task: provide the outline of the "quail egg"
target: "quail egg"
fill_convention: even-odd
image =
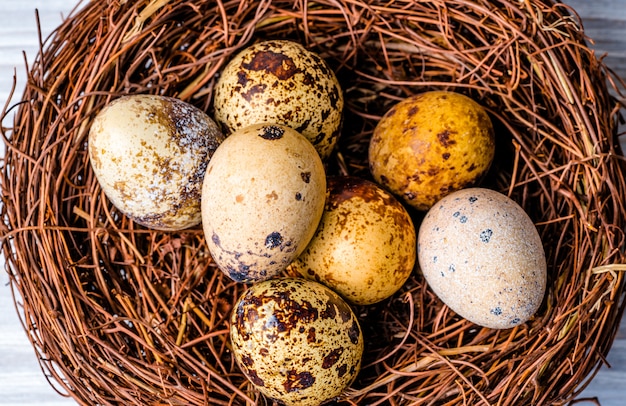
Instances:
[[[199,224],[201,220],[200,195],[205,170],[212,155],[224,138],[216,123],[201,110],[190,104],[175,98],[152,95],[128,95],[113,100],[98,113],[90,128],[88,139],[88,150],[91,165],[104,193],[117,209],[139,224],[149,228],[170,231],[185,229]]]
[[[290,126],[310,140],[324,161],[330,155],[336,144],[340,132],[344,99],[340,85],[334,73],[325,61],[317,54],[308,50],[298,43],[286,40],[269,40],[254,44],[242,51],[232,59],[222,71],[214,90],[214,117],[226,133],[254,124],[268,122]]]
[[[238,301],[233,309],[230,329],[233,352],[238,365],[249,380],[261,393],[288,406],[310,406],[319,405],[337,397],[353,382],[359,371],[364,347],[363,335],[357,318],[347,303],[332,290],[316,282],[299,278],[276,278],[251,285]]]
[[[349,176],[328,177],[328,190],[324,213],[315,235],[303,253],[290,265],[290,269],[297,271],[303,277],[316,280],[330,287],[350,303],[362,305],[369,305],[387,298],[401,288],[412,272],[416,259],[416,231],[409,213],[395,197],[374,183],[367,180]]]
[[[390,109],[377,124],[370,142],[368,155],[370,171],[376,182],[380,184],[418,210],[425,211],[444,196],[453,191],[468,187],[477,186],[490,167],[495,153],[495,136],[491,120],[484,108],[472,99],[459,93],[444,91],[431,91],[406,98]]]
[[[529,320],[539,308],[546,292],[547,270],[545,254],[540,236],[534,224],[523,208],[507,196],[493,190],[482,188],[469,188],[454,192],[443,198],[428,211],[420,226],[418,234],[418,263],[428,284],[441,300],[459,315],[481,326],[497,329],[512,328]]]
[[[275,124],[256,124],[239,130],[228,136],[216,151],[207,168],[203,183],[201,203],[203,229],[210,253],[220,269],[236,282],[254,282],[269,278],[281,272],[303,251],[315,232],[323,212],[326,187],[326,174],[321,159],[312,145],[304,136],[289,127]]]

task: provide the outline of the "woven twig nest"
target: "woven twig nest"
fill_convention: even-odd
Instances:
[[[417,270],[399,293],[379,304],[357,308],[366,340],[366,355],[358,379],[338,402],[344,404],[544,405],[565,403],[575,397],[597,370],[613,341],[624,306],[624,244],[626,219],[624,167],[617,136],[620,106],[609,90],[616,79],[587,46],[581,22],[572,9],[549,0],[394,1],[226,1],[111,0],[87,2],[53,33],[28,69],[29,75],[22,101],[4,114],[17,110],[12,131],[2,129],[7,149],[2,172],[2,247],[24,325],[45,371],[57,387],[83,404],[191,405],[265,403],[237,368],[229,349],[228,319],[234,301],[246,288],[218,272],[208,253],[201,227],[177,233],[150,231],[126,219],[107,200],[92,173],[86,149],[88,129],[95,114],[107,103],[122,94],[151,93],[178,97],[212,113],[212,87],[221,68],[239,49],[264,38],[291,38],[321,55],[334,68],[345,92],[346,107],[343,132],[336,152],[330,159],[328,173],[346,173],[368,178],[366,151],[370,135],[382,114],[405,96],[433,89],[453,90],[470,96],[489,109],[497,130],[497,157],[483,185],[504,193],[522,205],[538,227],[548,257],[548,291],[540,311],[529,322],[507,331],[481,328],[457,316],[436,298]]]

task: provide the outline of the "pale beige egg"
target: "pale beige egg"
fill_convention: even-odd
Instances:
[[[401,288],[411,274],[416,261],[416,231],[409,213],[397,199],[374,183],[360,178],[345,176],[328,178],[327,196],[325,210],[315,235],[303,253],[289,267],[306,278],[316,280],[330,287],[350,303],[362,305],[373,304],[389,297]]]
[[[418,236],[418,259],[419,265],[429,286],[443,302],[459,315],[481,326],[498,329],[512,328],[529,320],[537,312],[545,295],[547,275],[546,257],[539,233],[527,213],[515,201],[500,193],[486,188],[468,188],[451,194],[443,198],[428,211],[420,226]]]
[[[96,116],[90,128],[88,146],[90,161],[95,175],[105,194],[115,207],[134,221],[149,228],[172,231],[188,228],[199,224],[201,220],[200,197],[204,172],[213,153],[225,137],[210,117],[195,106],[175,98],[151,95],[130,95],[115,99],[103,108]]]
[[[221,270],[234,280],[240,282],[251,282],[270,278],[285,269],[304,249],[314,234],[323,212],[326,187],[326,175],[321,159],[312,145],[305,137],[289,127],[273,124],[257,124],[238,130],[227,137],[214,154],[207,169],[202,190],[202,217],[203,227],[210,253]]]
[[[235,359],[243,372],[256,388],[268,397],[289,406],[316,406],[336,398],[353,382],[360,369],[364,346],[363,336],[358,320],[349,305],[338,295],[328,288],[316,282],[298,278],[280,278],[260,282],[251,286],[237,302],[232,312],[230,334]]]
[[[251,45],[235,56],[222,71],[214,89],[214,98],[215,118],[226,133],[254,124],[268,122],[286,125],[295,129],[309,139],[323,159],[327,158],[335,147],[340,131],[344,101],[340,85],[334,73],[325,61],[317,54],[308,50],[298,43],[286,40],[270,40]]]

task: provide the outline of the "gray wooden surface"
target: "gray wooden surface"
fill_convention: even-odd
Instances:
[[[51,406],[76,404],[72,400],[62,397],[47,380],[38,365],[33,351],[17,318],[3,265],[0,265],[0,341],[0,405],[34,405]],[[0,103],[5,104],[15,72],[18,80],[18,89],[24,86],[25,76],[22,51],[26,52],[29,62],[34,58],[38,44],[34,10],[39,9],[44,37],[54,29],[76,4],[78,0],[0,0]],[[595,41],[595,47],[600,55],[606,53],[606,62],[618,73],[626,79],[626,0],[565,0],[566,4],[573,6],[582,17],[587,34]],[[626,323],[622,323],[616,340],[607,358],[608,365],[603,367],[580,398],[597,398],[602,406],[626,406]],[[577,405],[595,405],[590,400]]]

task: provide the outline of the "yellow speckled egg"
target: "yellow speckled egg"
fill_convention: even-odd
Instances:
[[[320,56],[308,50],[296,42],[284,40],[269,40],[252,45],[242,51],[232,59],[222,71],[214,90],[215,119],[227,133],[253,124],[267,122],[282,124],[292,127],[310,140],[324,160],[333,150],[340,132],[343,107],[343,94],[335,74]]]
[[[546,290],[547,268],[545,254],[541,240],[537,230],[527,213],[515,201],[500,193],[486,188],[470,188],[454,192],[443,198],[428,211],[420,226],[418,236],[418,263],[428,284],[441,300],[459,315],[481,326],[497,329],[511,328],[527,321],[534,315],[541,305]]]
[[[364,345],[362,333],[357,318],[347,303],[332,290],[316,282],[298,278],[280,278],[260,282],[251,286],[236,303],[231,316],[231,342],[236,361],[243,372],[256,388],[268,397],[289,406],[316,406],[338,397],[355,380],[360,368]]]
[[[476,185],[490,168],[495,152],[494,132],[491,120],[483,107],[469,97],[458,93],[445,91],[431,91],[409,97],[398,103],[387,112],[378,123],[370,141],[368,158],[371,173],[377,182],[401,198],[408,204],[419,210],[426,211],[442,197],[453,191]]]
[[[317,280],[334,290],[350,303],[362,305],[369,305],[387,298],[401,288],[412,272],[416,259],[416,232],[410,216],[402,204],[389,193],[374,183],[360,178],[346,176],[328,178],[327,196],[325,210],[315,235],[305,250],[289,267],[306,278]]]
[[[169,97],[150,95],[129,95],[113,100],[98,113],[91,126],[88,139],[88,148],[91,166],[106,196],[119,210],[139,224],[154,229],[173,231],[198,225],[201,221],[200,196],[205,169],[213,153],[224,138],[216,123],[201,110],[181,100]]]
[[[326,187],[326,175],[321,159],[312,145],[305,137],[289,127],[273,124],[256,124],[237,131],[228,136],[214,154],[207,168],[202,189],[202,224],[210,252],[220,269],[234,280],[240,282],[252,282],[270,278],[283,270],[303,251],[315,232],[323,212]]]

